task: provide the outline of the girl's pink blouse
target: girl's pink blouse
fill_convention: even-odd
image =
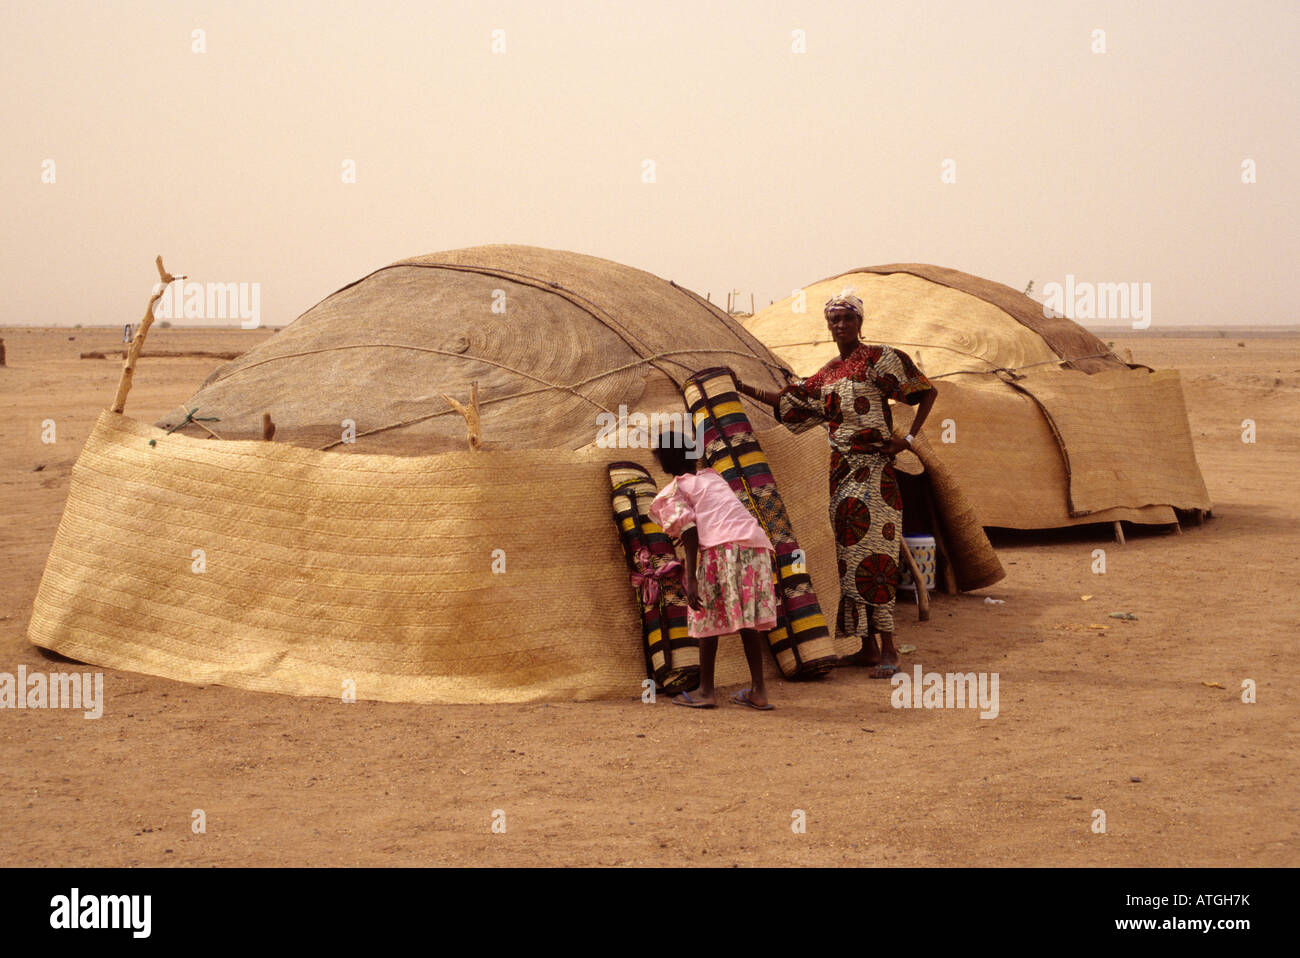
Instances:
[[[656,497],[649,509],[650,517],[674,538],[680,538],[682,533],[692,527],[696,528],[701,548],[731,543],[774,551],[771,542],[761,526],[736,495],[722,476],[710,467],[695,473],[675,477]]]

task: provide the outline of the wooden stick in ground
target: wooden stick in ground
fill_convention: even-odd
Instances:
[[[164,270],[161,254],[155,259],[160,278],[160,286],[152,295],[126,356],[117,392],[111,410],[119,414],[123,412],[126,399],[132,384],[135,365],[144,344],[145,338],[154,318],[154,305],[167,289],[168,285],[176,279],[184,279],[184,276],[176,277]]]
[[[1125,539],[1121,523],[1118,519],[1113,522],[1113,528],[1116,544],[1125,545]]]
[[[478,382],[474,380],[471,384],[470,401],[468,408],[447,394],[442,394],[443,398],[458,412],[465,418],[467,425],[467,439],[470,449],[476,451],[481,449],[481,440],[480,419],[478,399]]]
[[[901,553],[916,588],[919,621],[928,621],[930,617],[930,604],[927,589],[923,577],[905,540],[901,540]]]

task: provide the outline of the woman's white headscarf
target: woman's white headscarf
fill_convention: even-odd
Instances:
[[[855,295],[855,288],[847,287],[839,294],[826,302],[824,312],[827,316],[834,309],[849,309],[860,318],[864,318],[864,308],[862,300]]]

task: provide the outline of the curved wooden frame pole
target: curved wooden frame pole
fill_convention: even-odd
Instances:
[[[155,261],[160,277],[160,287],[152,294],[144,315],[135,333],[124,361],[123,369],[111,411],[121,414],[124,410],[125,402],[133,381],[133,375],[136,362],[142,350],[145,338],[154,318],[154,307],[172,281],[186,278],[182,276],[174,276],[165,270],[160,254]]]

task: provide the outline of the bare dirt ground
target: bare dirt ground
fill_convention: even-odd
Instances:
[[[1295,641],[1300,623],[1296,584],[1300,546],[1300,336],[1238,338],[1115,338],[1139,363],[1181,368],[1199,460],[1215,504],[1213,521],[1183,533],[1129,528],[1125,547],[1100,526],[1049,534],[994,533],[1008,578],[980,593],[936,598],[934,618],[923,625],[900,603],[900,640],[918,647],[905,661],[935,671],[997,671],[1001,714],[983,721],[975,711],[893,709],[889,684],[848,669],[817,685],[775,684],[771,714],[729,706],[706,712],[628,701],[519,706],[423,706],[290,698],[109,671],[104,716],[87,722],[78,711],[0,710],[0,861],[7,865],[1299,865]],[[70,469],[98,413],[113,397],[121,361],[78,359],[81,351],[121,349],[119,329],[3,329],[9,364],[0,371],[3,514],[0,518],[0,672],[63,670],[26,641],[31,606],[67,491]],[[185,400],[219,361],[201,357],[142,360],[126,412],[147,423]],[[267,332],[155,329],[148,343],[155,350],[244,350]],[[1106,549],[1107,574],[1090,572],[1094,548]],[[1242,443],[1242,420],[1256,422],[1257,443]],[[57,442],[39,441],[46,418],[56,421]],[[1258,684],[1256,704],[1241,701],[1246,678]],[[190,830],[195,809],[206,813],[206,834]],[[1095,809],[1105,813],[1106,833],[1092,831]],[[492,833],[495,810],[504,812],[505,833]],[[797,809],[806,816],[806,833],[791,830]],[[1122,609],[1138,621],[1107,618]]]

